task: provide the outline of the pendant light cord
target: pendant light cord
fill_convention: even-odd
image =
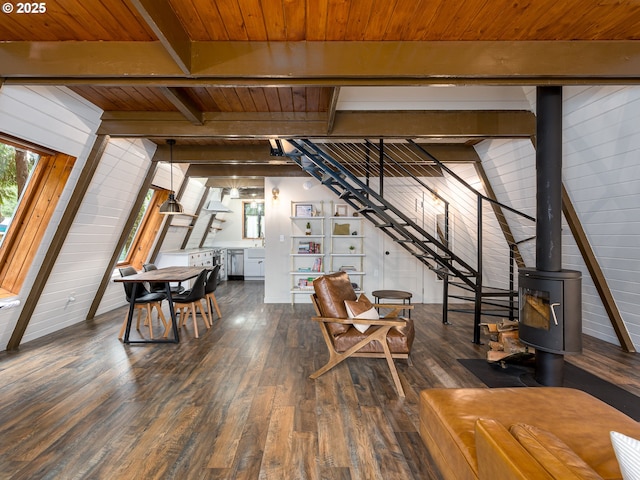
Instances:
[[[176,142],[175,143],[175,139],[169,139],[168,138],[167,143],[170,147],[170,191],[172,194],[174,193],[173,188],[173,169],[172,165],[173,157],[173,146]]]

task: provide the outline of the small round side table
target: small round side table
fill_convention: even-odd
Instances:
[[[396,290],[378,290],[371,292],[375,299],[375,303],[380,303],[378,299],[402,300],[402,305],[411,305],[412,293],[406,291]],[[409,309],[409,318],[411,318],[411,309]],[[403,308],[403,315],[405,314],[405,310]]]

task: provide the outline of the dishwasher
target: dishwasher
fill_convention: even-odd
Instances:
[[[244,280],[244,249],[227,249],[227,276],[228,280]]]

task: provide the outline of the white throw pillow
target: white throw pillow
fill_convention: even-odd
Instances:
[[[618,432],[612,431],[610,435],[612,443],[621,471],[624,480],[640,480],[640,440],[629,437]]]
[[[349,318],[366,319],[374,320],[379,319],[379,315],[377,311],[368,300],[362,295],[364,298],[353,301],[346,300],[345,305],[347,312]],[[370,326],[365,324],[355,324],[352,326],[362,333],[365,333]]]

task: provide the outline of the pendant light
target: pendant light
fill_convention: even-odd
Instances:
[[[159,209],[159,213],[167,215],[173,215],[183,213],[183,208],[181,204],[176,200],[173,189],[173,169],[172,165],[173,155],[173,145],[176,143],[174,139],[168,139],[167,143],[170,147],[170,193],[168,199],[161,205]]]

